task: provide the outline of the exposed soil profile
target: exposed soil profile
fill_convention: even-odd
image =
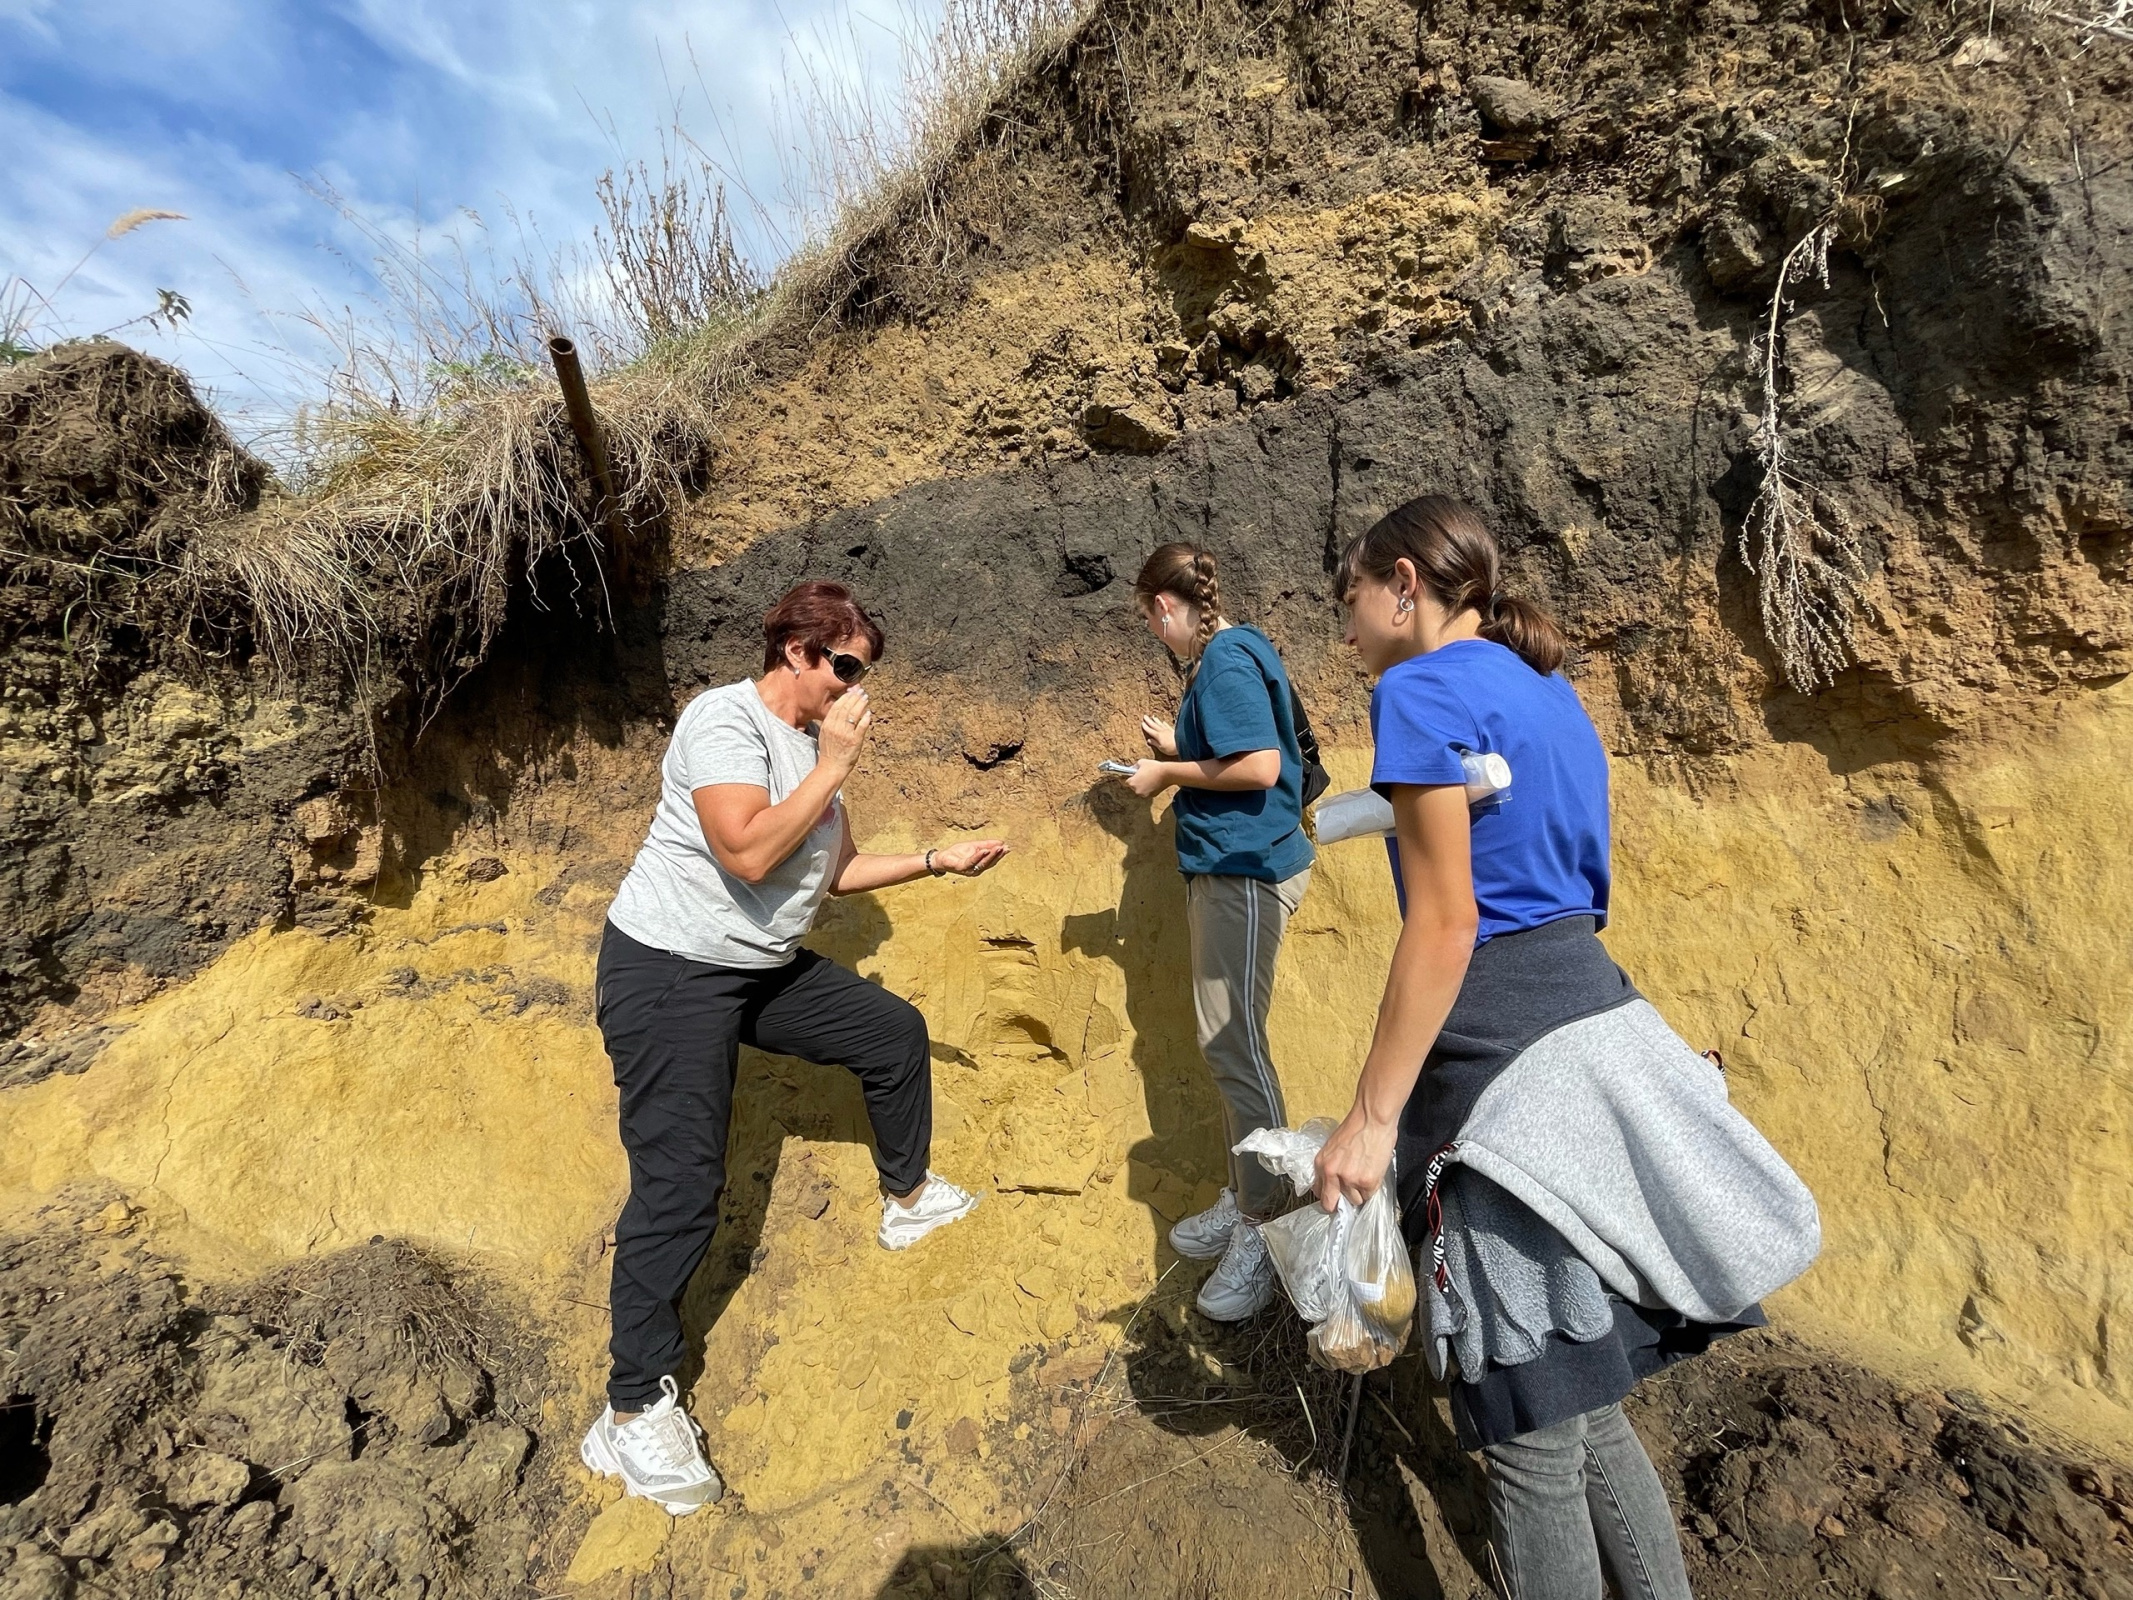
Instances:
[[[1826,1249],[1772,1321],[1639,1391],[1630,1409],[1673,1497],[1698,1593],[1718,1599],[2133,1598],[2133,1028],[2133,784],[2133,139],[2128,48],[2007,7],[1701,3],[1660,10],[1395,0],[1104,0],[843,258],[805,336],[768,350],[595,604],[547,557],[585,527],[493,528],[486,566],[382,557],[343,576],[364,599],[364,649],[305,653],[248,576],[302,520],[175,371],[106,342],[0,371],[0,1597],[1053,1600],[1482,1596],[1493,1582],[1479,1478],[1412,1355],[1362,1389],[1309,1367],[1286,1310],[1222,1331],[1189,1309],[1201,1274],[1163,1242],[1223,1181],[1217,1104],[1194,1045],[1181,886],[1167,820],[1094,775],[1179,688],[1129,610],[1130,577],[1156,543],[1190,537],[1219,551],[1228,606],[1283,647],[1345,788],[1368,777],[1367,686],[1340,645],[1328,569],[1341,542],[1414,493],[1457,492],[1501,535],[1514,582],[1561,618],[1614,766],[1615,956],[1817,1193]],[[697,691],[752,668],[762,609],[803,574],[847,580],[887,623],[873,740],[847,795],[868,848],[1002,833],[1017,849],[996,874],[834,901],[809,943],[917,1004],[932,1038],[936,1169],[983,1193],[978,1212],[905,1256],[880,1251],[864,1107],[843,1072],[746,1052],[718,1238],[687,1299],[684,1392],[731,1493],[682,1522],[589,1476],[575,1449],[602,1391],[608,1237],[626,1186],[591,984],[605,908],[645,829],[671,720]],[[1397,927],[1381,852],[1327,848],[1278,968],[1270,1041],[1295,1118],[1345,1108]],[[1748,564],[1770,406],[1825,527],[1821,589],[1773,596]],[[1786,617],[1842,618],[1847,665],[1808,693],[1787,653]],[[546,399],[537,447],[575,448]]]

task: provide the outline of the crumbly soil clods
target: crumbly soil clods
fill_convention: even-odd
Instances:
[[[475,1294],[467,1278],[421,1250],[383,1241],[303,1262],[243,1286],[194,1286],[143,1241],[134,1207],[90,1192],[46,1209],[29,1232],[0,1238],[0,1386],[6,1407],[0,1453],[0,1592],[13,1600],[63,1600],[67,1595],[325,1597],[511,1596],[539,1566],[557,1496],[551,1464],[540,1452],[543,1351],[538,1337]]]
[[[1042,1592],[1089,1596],[1241,1593],[1249,1572],[1279,1573],[1277,1592],[1478,1597],[1492,1592],[1485,1488],[1475,1461],[1456,1447],[1446,1406],[1413,1352],[1363,1385],[1344,1497],[1330,1487],[1346,1436],[1350,1380],[1310,1368],[1295,1354],[1300,1329],[1280,1310],[1237,1329],[1214,1328],[1188,1310],[1193,1282],[1169,1279],[1135,1318],[1118,1366],[1087,1410],[1108,1425],[1062,1479],[1026,1558]],[[1680,1512],[1692,1584],[1699,1594],[1758,1600],[1822,1593],[1865,1600],[2022,1594],[2115,1597],[2133,1592],[2133,1489],[2107,1460],[1994,1413],[1970,1395],[1907,1388],[1778,1334],[1740,1336],[1640,1389],[1628,1408]]]
[[[0,1593],[12,1600],[65,1600],[69,1595],[399,1597],[660,1591],[710,1572],[721,1593],[879,1595],[881,1600],[1345,1594],[1483,1596],[1490,1567],[1482,1483],[1413,1353],[1357,1390],[1299,1359],[1300,1328],[1279,1306],[1239,1327],[1213,1327],[1189,1309],[1197,1272],[1175,1270],[1119,1317],[1116,1341],[1031,1341],[1005,1363],[1005,1414],[929,1436],[900,1411],[901,1449],[847,1505],[877,1537],[858,1553],[798,1507],[758,1506],[743,1493],[686,1522],[585,1487],[569,1455],[579,1418],[556,1407],[544,1338],[436,1256],[385,1240],[319,1258],[245,1285],[198,1287],[143,1244],[134,1207],[82,1190],[1,1243],[0,1346],[8,1355],[0,1473]],[[1818,1592],[1849,1600],[2042,1595],[2118,1600],[2133,1593],[2133,1475],[1952,1394],[1902,1388],[1778,1336],[1747,1336],[1646,1386],[1630,1409],[1679,1507],[1697,1591],[1754,1600]],[[780,1195],[803,1216],[829,1207],[829,1189],[804,1158],[780,1172]],[[912,1539],[909,1531],[962,1518],[962,1537]]]

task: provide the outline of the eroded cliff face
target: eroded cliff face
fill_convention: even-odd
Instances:
[[[563,1509],[528,1570],[624,1588],[635,1569],[845,1595],[992,1584],[975,1536],[1038,1528],[1120,1409],[1118,1374],[1164,1340],[1198,1394],[1269,1385],[1260,1353],[1197,1344],[1161,1234],[1220,1184],[1219,1120],[1193,1041],[1180,887],[1165,820],[1092,772],[1179,683],[1131,614],[1129,578],[1154,544],[1191,537],[1219,551],[1231,614],[1266,627],[1294,666],[1344,787],[1367,776],[1367,685],[1341,649],[1327,570],[1340,542],[1416,492],[1472,499],[1582,651],[1576,682],[1615,756],[1616,956],[1686,1038],[1723,1052],[1733,1095],[1817,1190],[1825,1256],[1771,1310],[1810,1342],[1802,1396],[1838,1354],[1914,1386],[1986,1395],[2107,1457],[2133,1452],[2133,1383],[2112,1351],[2133,1311],[2133,1103],[2129,628],[2133,206],[2119,59],[1931,18],[1713,7],[1641,22],[1361,4],[1228,31],[1121,8],[973,141],[945,192],[966,249],[909,261],[886,232],[845,325],[741,400],[659,593],[600,637],[528,610],[417,746],[367,789],[350,714],[142,650],[114,680],[73,676],[48,617],[11,622],[6,819],[15,937],[0,1183],[10,1217],[123,1232],[96,1269],[236,1283],[321,1253],[412,1239],[507,1287],[553,1355],[526,1494]],[[555,1465],[600,1388],[606,1235],[625,1184],[589,989],[601,917],[650,814],[666,727],[695,691],[751,669],[761,610],[801,575],[848,580],[888,624],[874,739],[850,794],[863,843],[890,850],[960,832],[1008,835],[1017,852],[979,883],[924,883],[832,905],[813,942],[918,1003],[935,1038],[937,1168],[987,1192],[977,1215],[906,1259],[877,1251],[861,1101],[837,1070],[748,1056],[721,1238],[689,1304],[705,1344],[690,1396],[743,1508],[668,1531]],[[1868,1489],[1733,1489],[1684,1419],[1665,1459],[1692,1506],[1698,1579],[1724,1593],[1925,1594],[1921,1550],[2039,1550],[2058,1582],[2116,1582],[2110,1474],[2060,1500],[1890,1487],[1878,1422],[1842,1445]],[[1828,221],[1829,277],[1792,282],[1776,360],[1794,469],[1842,509],[1863,554],[1853,668],[1813,697],[1786,688],[1738,542],[1758,481],[1761,357],[1784,256]],[[1344,1108],[1397,928],[1380,851],[1329,847],[1282,956],[1270,1037],[1296,1116]],[[1450,1481],[1430,1477],[1407,1514],[1421,1569],[1366,1549],[1370,1583],[1478,1585]],[[1924,1481],[1985,1448],[1916,1396],[1884,1407]],[[1112,1442],[1119,1493],[1193,1465]],[[393,1578],[457,1569],[442,1532]],[[1096,1585],[1068,1539],[1042,1583]],[[1312,1549],[1337,1588],[1354,1544]],[[316,1553],[305,1584],[362,1581]]]
[[[1221,1182],[1217,1111],[1192,1044],[1180,887],[1162,826],[1103,791],[1039,804],[983,774],[968,824],[1012,835],[1018,855],[980,884],[926,884],[834,905],[814,943],[917,1002],[935,1040],[937,1167],[986,1193],[973,1219],[906,1259],[878,1251],[864,1108],[838,1070],[751,1056],[744,1065],[724,1231],[688,1308],[705,1341],[689,1392],[747,1519],[669,1530],[626,1506],[542,1545],[542,1561],[730,1568],[790,1579],[804,1563],[831,1592],[872,1594],[905,1549],[930,1537],[969,1555],[961,1525],[1006,1533],[1038,1512],[1072,1448],[1094,1449],[1125,1382],[1156,1397],[1246,1392],[1243,1366],[1206,1370],[1161,1233]],[[2114,1457],[2127,1447],[2124,1381],[2109,1359],[2123,1237],[2125,1062],[2108,1010],[2125,989],[2121,887],[2092,866],[2122,834],[2133,708],[2114,690],[2025,744],[1920,776],[1904,765],[1834,773],[1819,754],[1776,747],[1695,790],[1618,764],[1620,908],[1609,945],[1689,1039],[1723,1050],[1733,1094],[1815,1186],[1828,1230],[1824,1260],[1771,1308],[1785,1328],[1914,1386],[1976,1390]],[[406,907],[381,907],[358,934],[257,933],[189,984],[135,1011],[87,1072],[14,1090],[0,1179],[14,1195],[74,1191],[91,1175],[138,1210],[131,1224],[196,1276],[238,1283],[288,1260],[411,1238],[502,1281],[554,1343],[544,1427],[565,1445],[604,1374],[605,1231],[625,1189],[604,1059],[590,1014],[591,960],[610,885],[626,863],[657,743],[645,738],[602,792],[613,813],[525,806],[508,832],[437,859]],[[1283,955],[1270,1038],[1296,1116],[1343,1108],[1394,933],[1383,857],[1354,843],[1327,849]],[[894,818],[927,795],[926,768],[882,769],[853,796],[873,842],[892,849],[932,837]],[[1182,1380],[1128,1367],[1168,1289],[1185,1354]],[[1433,1524],[1437,1569],[1463,1570],[1453,1534]],[[1179,1461],[1128,1454],[1117,1486]],[[566,1529],[594,1510],[565,1476]],[[2039,792],[2084,820],[2047,829]],[[1342,782],[1362,778],[1363,751],[1333,753]],[[877,1536],[855,1548],[842,1534],[857,1517]]]

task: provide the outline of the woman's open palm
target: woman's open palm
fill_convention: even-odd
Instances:
[[[945,871],[965,876],[976,876],[990,869],[1009,851],[1010,846],[1002,840],[978,840],[963,842],[936,850],[933,857],[935,865]]]

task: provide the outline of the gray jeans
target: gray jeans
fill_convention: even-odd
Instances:
[[[1602,1557],[1621,1600],[1692,1600],[1678,1535],[1660,1479],[1617,1403],[1485,1449],[1494,1546],[1509,1600],[1602,1600]]]
[[[1255,1130],[1286,1125],[1285,1105],[1265,1037],[1275,965],[1287,921],[1299,906],[1310,878],[1309,868],[1279,883],[1228,875],[1191,875],[1186,881],[1193,989],[1199,1043],[1225,1107],[1226,1151]],[[1231,1185],[1242,1212],[1263,1220],[1284,1209],[1290,1197],[1286,1182],[1254,1157],[1229,1155]]]

